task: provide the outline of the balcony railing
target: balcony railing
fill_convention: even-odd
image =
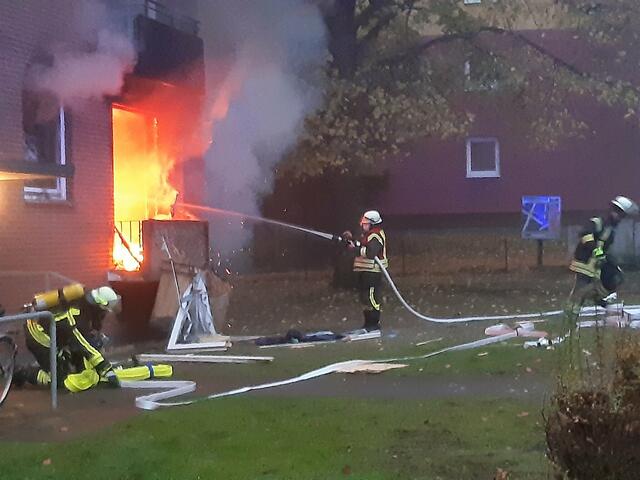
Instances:
[[[199,32],[199,22],[193,18],[170,9],[160,2],[153,0],[111,0],[109,4],[123,21],[123,25],[127,31],[131,33],[132,23],[132,19],[139,15],[143,16],[191,35],[197,36]]]

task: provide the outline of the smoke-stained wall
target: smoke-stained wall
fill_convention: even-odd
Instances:
[[[23,129],[23,93],[25,89],[42,90],[57,96],[65,106],[68,132],[67,158],[75,167],[75,173],[67,187],[68,198],[64,201],[25,202],[23,181],[0,181],[0,210],[3,221],[0,227],[0,270],[35,271],[55,271],[88,284],[104,282],[111,263],[110,253],[113,234],[113,180],[111,146],[111,109],[101,95],[117,92],[123,74],[135,59],[132,48],[110,26],[102,3],[83,0],[59,0],[52,2],[26,0],[18,2],[0,2],[0,160],[25,160],[25,137]],[[24,300],[17,294],[8,299],[0,298],[0,302],[13,301],[10,306]],[[43,287],[33,280],[24,288],[37,289]],[[7,296],[11,292],[0,287],[2,295]]]

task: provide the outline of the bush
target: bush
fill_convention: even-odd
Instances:
[[[550,459],[557,469],[559,478],[579,480],[593,479],[604,480],[628,480],[640,478],[640,346],[637,342],[627,341],[617,349],[612,379],[606,383],[572,389],[561,383],[552,398],[544,418],[548,453]]]

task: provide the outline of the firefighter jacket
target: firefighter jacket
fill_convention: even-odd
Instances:
[[[383,229],[374,225],[369,231],[363,234],[360,242],[360,246],[353,264],[353,271],[360,272],[381,272],[379,265],[375,263],[374,258],[378,257],[384,267],[388,269],[387,246],[386,237]]]
[[[66,347],[72,355],[78,355],[83,358],[101,375],[111,370],[112,366],[103,356],[100,351],[87,340],[92,330],[100,330],[103,317],[105,312],[95,305],[90,304],[84,297],[78,300],[71,302],[64,307],[52,312],[56,323],[57,349],[61,350]],[[26,323],[26,330],[33,340],[44,347],[49,348],[50,344],[49,329],[49,321],[42,319],[38,321],[29,319]]]
[[[605,256],[614,239],[614,227],[605,223],[601,217],[595,217],[590,219],[589,224],[581,232],[579,241],[574,252],[574,257],[570,265],[570,270],[587,276],[593,278],[599,278],[601,266],[605,259]]]

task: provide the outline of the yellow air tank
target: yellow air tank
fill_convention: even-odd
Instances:
[[[35,294],[32,304],[36,311],[44,311],[70,302],[81,298],[85,294],[84,286],[78,283],[74,283],[57,290],[51,290],[46,292]]]

